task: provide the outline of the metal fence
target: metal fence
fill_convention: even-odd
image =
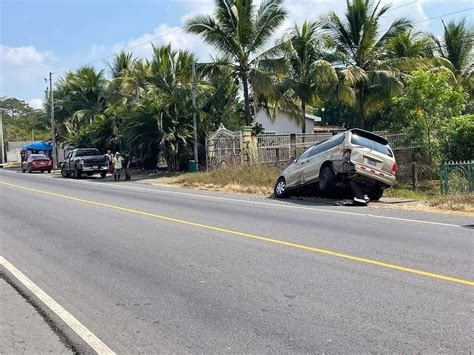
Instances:
[[[454,162],[452,161],[444,163],[440,168],[440,176],[441,194],[470,193],[474,192],[474,160],[468,161]]]

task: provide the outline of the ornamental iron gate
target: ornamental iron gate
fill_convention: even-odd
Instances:
[[[217,131],[209,137],[206,138],[206,165],[208,171],[222,167],[241,165],[243,160],[242,157],[242,136],[241,132],[234,132],[227,130],[222,124]]]

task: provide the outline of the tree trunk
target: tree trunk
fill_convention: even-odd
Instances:
[[[365,119],[364,106],[365,96],[363,84],[359,86],[358,95],[357,93],[358,109],[358,115],[356,124],[357,128],[364,129],[365,129]]]
[[[304,101],[302,101],[301,106],[303,118],[302,131],[303,134],[306,133],[306,105]]]
[[[248,79],[246,71],[242,71],[241,74],[241,78],[243,85],[244,96],[245,110],[246,119],[245,119],[247,127],[248,125],[249,127],[252,123],[252,119],[250,107],[250,102],[248,86]]]

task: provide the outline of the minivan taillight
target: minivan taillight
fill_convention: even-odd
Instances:
[[[398,168],[398,167],[396,163],[395,162],[392,166],[392,167],[391,171],[394,176],[396,172],[397,172]]]

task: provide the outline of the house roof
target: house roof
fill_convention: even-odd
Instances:
[[[316,116],[311,114],[306,113],[305,118],[307,119],[311,119],[315,122],[321,122],[322,120],[320,116]]]

